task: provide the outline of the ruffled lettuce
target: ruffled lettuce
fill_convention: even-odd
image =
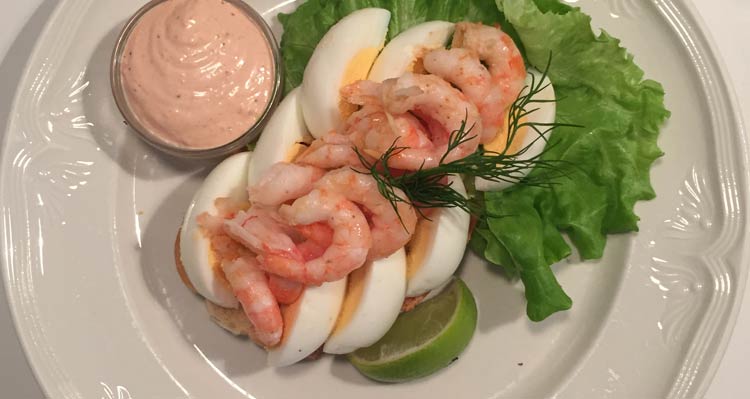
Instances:
[[[549,75],[557,94],[557,122],[585,126],[581,128],[558,128],[551,136],[544,159],[563,161],[570,166],[567,177],[557,180],[551,189],[519,185],[502,192],[486,193],[483,199],[489,214],[507,216],[488,219],[477,226],[471,241],[472,248],[490,262],[504,267],[524,282],[528,317],[537,322],[558,311],[569,309],[573,302],[559,284],[549,266],[571,255],[571,249],[561,235],[566,233],[583,259],[597,259],[603,255],[607,234],[637,231],[638,218],[633,211],[635,202],[655,198],[649,175],[652,163],[663,154],[656,143],[660,127],[669,115],[663,104],[663,89],[659,83],[644,79],[643,72],[617,40],[605,32],[595,35],[591,28],[589,15],[556,0],[368,0],[309,0],[291,14],[278,17],[285,28],[282,44],[287,92],[300,84],[305,67],[317,43],[333,24],[352,11],[368,7],[381,7],[390,10],[392,15],[388,39],[412,26],[428,20],[479,21],[489,25],[499,25],[515,39],[529,64],[543,71],[552,56]]]

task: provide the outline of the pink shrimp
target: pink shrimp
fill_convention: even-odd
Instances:
[[[325,222],[332,230],[331,243],[321,256],[306,262],[301,266],[282,258],[269,258],[263,263],[267,270],[293,280],[317,285],[323,282],[339,280],[364,264],[372,244],[371,232],[367,220],[362,212],[356,205],[339,194],[316,188],[311,193],[296,200],[293,204],[281,206],[279,213],[293,226]]]
[[[498,28],[477,23],[461,22],[456,24],[452,47],[466,48],[475,51],[481,60],[486,63],[490,73],[495,82],[502,85],[505,93],[511,95],[511,102],[521,89],[525,80],[526,74],[525,63],[521,54],[511,37]]]
[[[318,258],[324,254],[326,249],[331,245],[333,232],[330,227],[322,223],[313,223],[315,224],[303,225],[294,227],[294,232],[299,235],[301,241],[297,245],[300,252],[304,260],[307,261]],[[269,287],[278,301],[282,304],[289,304],[294,303],[301,294],[304,289],[304,284],[272,274],[269,274]]]
[[[298,247],[302,253],[303,258],[307,261],[318,258],[324,254],[326,249],[330,246],[333,240],[333,230],[325,223],[320,222],[306,225],[299,225],[294,227],[295,231],[305,240],[298,244]]]
[[[225,221],[224,228],[228,235],[256,253],[261,268],[269,273],[291,280],[310,285],[319,285],[326,281],[334,281],[344,277],[351,271],[361,266],[366,259],[371,243],[370,230],[366,219],[361,210],[354,204],[338,194],[326,193],[317,189],[287,205],[281,206],[278,215],[267,210],[252,208],[246,212],[239,212],[234,219]],[[326,228],[310,226],[324,223]]]
[[[354,171],[349,168],[342,168],[328,173],[316,183],[316,187],[331,192],[337,193],[360,206],[368,216],[372,239],[372,246],[368,255],[368,259],[373,260],[387,257],[405,245],[410,239],[414,231],[417,221],[417,216],[413,207],[406,203],[399,202],[395,211],[390,202],[379,193],[376,180],[371,176]],[[395,189],[397,195],[405,198],[404,194],[400,189]]]
[[[304,285],[298,282],[287,279],[273,274],[268,274],[268,282],[269,288],[273,295],[280,304],[288,305],[294,303],[299,297],[304,289]]]
[[[409,113],[394,115],[388,114],[383,103],[383,84],[370,81],[357,81],[341,89],[342,98],[353,104],[362,105],[361,109],[351,115],[343,124],[342,131],[349,137],[351,142],[359,149],[361,153],[373,158],[378,158],[392,146],[420,148],[430,144],[430,138],[419,120]]]
[[[481,62],[477,54],[472,50],[456,47],[449,49],[440,48],[431,51],[426,54],[423,60],[424,66],[426,71],[441,77],[456,85],[468,98],[478,106],[484,102],[487,95],[487,91],[492,87],[492,78],[488,70]]]
[[[502,124],[504,113],[500,103],[503,98],[500,86],[495,84],[487,68],[483,65],[475,52],[468,49],[455,47],[450,49],[437,49],[427,53],[423,60],[425,69],[432,74],[439,76],[455,85],[478,107],[482,121],[483,131],[482,142],[485,143],[492,140]]]
[[[463,22],[457,24],[451,49],[437,49],[424,56],[424,66],[427,71],[443,78],[459,87],[477,106],[481,114],[483,128],[482,143],[491,142],[501,130],[507,108],[516,98],[522,89],[525,81],[526,70],[523,58],[512,39],[498,28],[475,23]]]
[[[396,169],[411,170],[436,167],[447,150],[451,133],[459,129],[465,119],[468,128],[472,128],[472,136],[481,136],[482,127],[477,109],[462,93],[443,80],[433,75],[419,75],[408,73],[399,78],[387,80],[381,84],[364,81],[356,82],[342,89],[342,94],[347,101],[363,106],[360,110],[352,114],[343,125],[343,130],[360,152],[376,159],[394,145],[406,148],[390,156],[388,166]],[[472,139],[465,142],[450,152],[446,161],[463,158],[477,149],[480,140]]]
[[[389,161],[389,166],[398,169],[411,170],[436,167],[447,152],[451,134],[463,127],[470,130],[468,139],[448,153],[443,160],[449,162],[466,157],[477,150],[482,132],[482,123],[476,106],[465,98],[463,93],[451,86],[448,82],[434,75],[420,75],[407,73],[399,78],[386,80],[383,84],[383,101],[387,113],[394,115],[403,115],[411,113],[421,120],[429,133],[429,140],[418,146],[411,146],[395,154]]]
[[[416,117],[408,113],[397,115],[387,114],[384,109],[374,110],[372,106],[365,106],[359,112],[368,111],[367,115],[360,116],[356,113],[351,116],[345,125],[352,143],[359,149],[361,154],[376,160],[393,146],[415,148],[422,148],[431,145],[430,138],[424,127]],[[353,121],[354,117],[358,120]]]
[[[259,343],[267,347],[273,347],[279,343],[283,332],[283,321],[278,303],[269,289],[267,274],[259,268],[257,262],[251,257],[242,257],[231,261],[222,262],[222,267],[226,277],[230,284],[247,317],[255,329],[255,336]]]
[[[354,150],[355,144],[352,140],[352,137],[339,134],[335,132],[331,132],[312,142],[310,146],[297,158],[296,162],[302,164],[314,166],[319,168],[330,169],[346,166],[350,166],[354,167],[361,166],[361,162],[358,156]]]
[[[282,204],[288,201],[293,200],[311,191],[315,181],[322,177],[325,171],[315,167],[281,162],[272,165],[255,186],[248,188],[249,198],[252,203],[267,206],[273,206]]]
[[[287,258],[300,263],[304,262],[304,257],[293,238],[289,228],[282,222],[279,215],[273,210],[255,206],[244,212],[238,212],[235,217],[224,221],[224,231],[235,240],[239,242],[259,256],[277,256]]]
[[[429,138],[418,120],[410,114],[398,115],[387,115],[382,102],[382,84],[370,81],[361,80],[346,86],[341,90],[341,96],[348,103],[362,107],[347,118],[337,132],[333,132],[312,143],[308,150],[299,158],[297,162],[330,169],[347,166],[356,168],[362,166],[362,157],[367,162],[373,162],[395,143],[400,146],[419,147],[429,144]]]
[[[343,87],[340,91],[341,98],[348,103],[361,106],[371,106],[382,107],[382,87],[381,83],[368,80],[360,80]]]
[[[369,120],[372,113],[380,111],[383,107],[378,107],[380,84],[369,81],[359,81],[344,87],[341,91],[342,98],[345,102],[353,107],[363,105],[361,109],[354,112],[346,119],[346,123],[336,131],[331,132],[316,140],[297,158],[296,162],[327,169],[333,169],[345,166],[357,167],[361,166],[360,155],[364,156],[365,153],[361,151],[359,156],[353,148],[363,149],[359,142],[359,136],[351,133],[351,128],[347,126],[362,120]]]
[[[323,251],[320,247],[331,241],[325,237],[326,230],[312,226],[303,226],[294,230],[291,226],[286,226],[279,215],[271,209],[256,206],[245,212],[239,212],[233,219],[225,220],[223,224],[226,238],[232,237],[231,242],[236,246],[249,249],[257,254],[268,253],[283,254],[300,262],[313,257],[319,256]],[[269,274],[269,286],[275,298],[282,304],[291,304],[298,298],[304,288],[304,284],[273,274]],[[256,239],[258,237],[267,237],[267,242]]]

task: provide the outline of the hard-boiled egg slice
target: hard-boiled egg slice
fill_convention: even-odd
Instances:
[[[303,76],[301,101],[304,118],[308,128],[315,139],[335,129],[355,108],[341,99],[339,93],[341,88],[355,81],[366,79],[373,63],[384,44],[390,18],[390,12],[384,9],[369,8],[356,11],[346,16],[328,30],[317,46],[308,63]]]
[[[226,308],[238,307],[238,303],[228,282],[225,278],[218,259],[213,252],[209,238],[204,235],[196,220],[197,216],[205,212],[216,215],[218,211],[214,202],[218,198],[226,197],[238,202],[247,201],[247,194],[246,187],[248,168],[252,156],[252,152],[243,152],[226,159],[213,169],[205,179],[203,184],[195,194],[192,201],[187,210],[181,230],[180,245],[180,258],[189,279],[199,294],[213,303]]]
[[[307,287],[296,302],[281,309],[284,322],[284,330],[281,342],[275,347],[269,349],[267,360],[270,366],[281,367],[290,365],[304,359],[321,347],[329,336],[337,320],[345,294],[347,285],[347,278],[333,282],[325,283],[318,287]]]
[[[210,249],[210,240],[203,235],[196,221],[197,216],[205,212],[216,214],[217,210],[213,202],[218,198],[229,197],[238,201],[247,201],[247,185],[254,185],[272,164],[279,162],[290,161],[305,147],[301,143],[311,142],[311,138],[305,126],[301,111],[299,89],[295,89],[283,100],[269,121],[257,143],[255,153],[245,152],[231,157],[219,164],[209,175],[195,196],[184,219],[180,241],[180,257],[189,279],[199,293],[211,302],[224,307],[236,307],[238,304],[220,269],[220,265]]]
[[[470,220],[470,215],[459,208],[439,208],[429,216],[431,220],[421,219],[410,242],[407,246],[407,297],[416,297],[436,288],[446,282],[453,274],[459,265],[463,257],[467,243]],[[455,190],[465,196],[467,195],[464,184],[458,176],[451,176],[449,180]]]
[[[406,260],[405,251],[401,249],[390,256],[367,264],[349,274],[346,294],[343,305],[334,329],[324,346],[324,352],[334,354],[342,354],[349,353],[359,348],[369,346],[375,343],[390,329],[397,317],[404,299],[406,288]]]
[[[447,280],[431,290],[429,292],[422,300],[422,302],[428,301],[429,300],[435,297],[441,293],[450,283],[451,283],[453,275],[447,279]]]
[[[387,79],[400,77],[407,72],[414,72],[418,67],[419,60],[430,50],[445,47],[455,30],[455,24],[443,21],[430,21],[415,26],[401,33],[388,43],[374,63],[368,79],[377,82],[381,82]]]
[[[302,143],[309,143],[313,140],[308,132],[302,114],[300,99],[300,89],[296,88],[287,95],[279,105],[269,120],[256,144],[254,155],[250,161],[248,175],[248,186],[252,186],[258,183],[271,165],[280,162],[290,162],[307,147]]]
[[[538,109],[529,115],[525,121],[542,124],[554,123],[556,112],[555,96],[554,89],[548,78],[545,77],[545,81],[541,82],[541,87],[547,86],[532,98],[539,100],[544,100],[549,102],[535,103],[529,106]],[[522,160],[528,160],[538,156],[544,150],[546,143],[533,129],[526,127],[519,130],[508,152],[510,154],[514,153],[523,148],[529,146],[528,150],[518,157]],[[500,191],[511,186],[512,182],[495,182],[480,178],[475,178],[475,188],[480,191]],[[498,135],[494,141],[484,145],[484,149],[490,151],[501,152],[505,149],[506,143],[505,135]],[[532,74],[534,78],[534,83],[538,84],[543,75],[537,70],[529,69],[526,80],[527,88],[524,93],[528,93],[528,88],[532,83]],[[520,178],[527,175],[532,169],[526,169],[516,176]]]

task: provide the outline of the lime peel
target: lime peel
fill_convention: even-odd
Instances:
[[[367,377],[383,382],[401,382],[427,376],[451,364],[461,353],[469,343],[476,328],[477,318],[477,310],[476,303],[470,291],[462,280],[455,278],[441,294],[419,305],[410,312],[401,314],[387,334],[372,346],[360,349],[349,355],[349,359],[354,366]]]

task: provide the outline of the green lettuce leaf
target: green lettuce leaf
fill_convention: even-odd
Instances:
[[[659,83],[643,79],[644,74],[616,39],[603,32],[597,36],[592,31],[589,17],[577,9],[555,0],[309,0],[291,14],[278,16],[285,30],[281,45],[284,64],[285,92],[301,84],[304,69],[316,45],[331,26],[352,11],[368,7],[383,7],[392,12],[387,40],[414,25],[431,20],[461,21],[467,20],[500,26],[513,37],[530,65],[543,70],[552,56],[549,74],[557,93],[557,122],[581,125],[586,128],[559,128],[551,136],[544,159],[565,161],[567,165],[574,165],[566,178],[560,179],[551,189],[519,185],[502,192],[485,193],[483,200],[489,213],[507,216],[479,222],[470,242],[471,248],[492,263],[503,266],[510,275],[520,277],[524,284],[529,319],[539,321],[558,311],[569,309],[572,303],[557,281],[549,265],[568,257],[572,251],[561,234],[566,233],[583,259],[597,259],[603,255],[607,234],[637,230],[638,217],[633,213],[634,203],[655,197],[649,175],[651,165],[662,153],[656,144],[659,128],[669,115],[663,104],[664,93]]]
[[[531,320],[542,320],[557,311],[568,309],[571,303],[560,287],[553,283],[549,266],[568,253],[560,231],[567,233],[583,259],[596,259],[602,256],[606,242],[606,234],[636,231],[639,218],[632,212],[636,201],[653,199],[655,194],[650,182],[649,172],[652,164],[662,153],[656,143],[660,127],[669,115],[663,104],[663,88],[656,82],[643,79],[643,72],[616,39],[603,32],[598,37],[592,32],[589,16],[574,8],[553,6],[550,0],[498,0],[498,5],[518,33],[525,48],[528,62],[538,69],[544,69],[551,54],[552,60],[549,75],[557,94],[557,122],[579,124],[586,128],[558,128],[550,138],[544,159],[565,161],[574,166],[567,177],[559,180],[551,189],[521,186],[505,191],[485,194],[484,200],[489,211],[511,216],[489,220],[488,229],[509,254],[525,285],[528,303],[527,312]],[[498,258],[489,245],[484,250],[485,257]]]

